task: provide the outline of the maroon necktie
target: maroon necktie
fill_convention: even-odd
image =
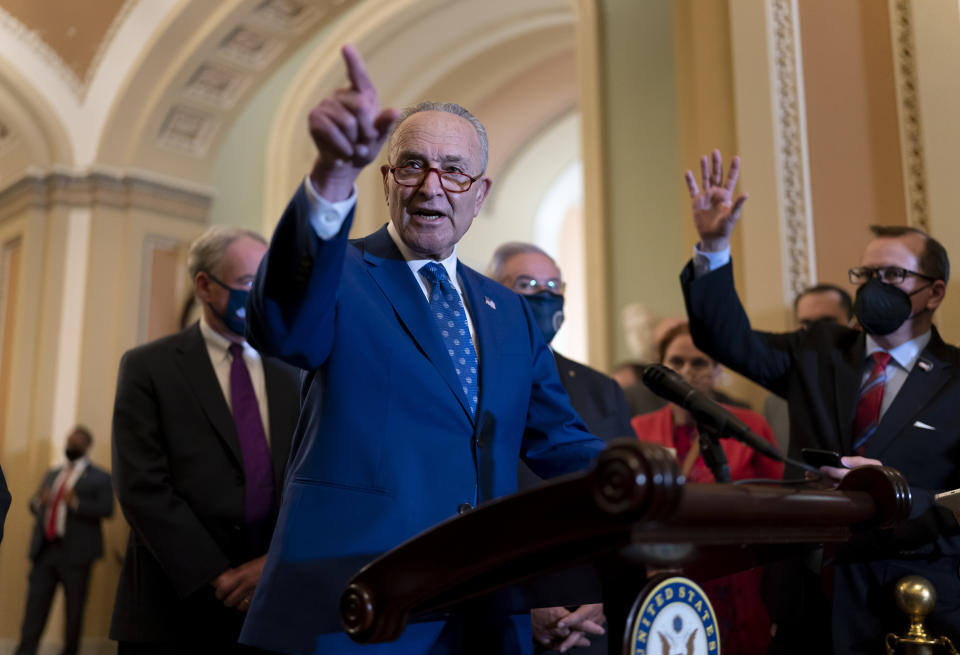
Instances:
[[[862,455],[865,449],[867,442],[876,430],[880,419],[880,413],[886,380],[885,369],[891,358],[890,352],[876,351],[871,356],[874,362],[874,366],[869,377],[864,383],[860,390],[853,430],[854,439],[853,444],[855,452]]]
[[[232,358],[230,377],[231,399],[232,409],[241,451],[245,476],[245,523],[250,526],[259,525],[271,517],[275,508],[275,486],[270,454],[256,396],[249,372],[243,358],[243,346],[233,342],[229,347]]]

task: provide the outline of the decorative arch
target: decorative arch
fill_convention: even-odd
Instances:
[[[386,6],[367,3],[356,8],[304,62],[281,99],[269,133],[265,168],[264,229],[268,231],[312,161],[313,147],[305,132],[305,117],[320,99],[344,82],[339,46],[346,42],[357,44],[377,85],[382,105],[401,107],[426,98],[457,101],[474,111],[491,132],[491,174],[495,174],[530,137],[573,106],[576,98],[574,13],[565,0],[540,0],[518,3],[508,0],[490,0],[479,13],[475,6],[438,0],[398,0]],[[359,194],[370,201],[359,204],[356,224],[361,231],[375,227],[382,219],[380,177],[372,166],[358,181]],[[518,80],[526,81],[526,89],[539,78],[566,65],[563,74],[550,76],[551,84],[542,84],[525,104],[517,100]],[[417,41],[415,49],[410,47],[411,34],[429,34],[431,38]],[[498,124],[510,136],[498,140]],[[532,110],[517,117],[518,104]],[[522,130],[506,129],[525,124]]]

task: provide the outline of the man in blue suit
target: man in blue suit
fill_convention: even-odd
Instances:
[[[351,86],[335,92],[312,111],[308,124],[319,153],[313,168],[284,213],[256,279],[248,308],[249,341],[266,354],[276,355],[303,369],[301,418],[296,431],[280,515],[263,572],[240,641],[274,651],[329,653],[524,653],[531,649],[530,617],[491,610],[410,626],[398,642],[358,647],[339,629],[336,604],[348,578],[365,562],[429,527],[481,503],[516,490],[518,457],[544,478],[585,468],[604,444],[589,434],[571,407],[550,352],[528,308],[517,295],[458,262],[455,247],[480,210],[492,182],[484,175],[488,148],[483,126],[461,106],[424,103],[403,113],[381,109],[359,54],[349,45],[343,51]],[[372,235],[347,244],[355,202],[354,181],[362,169],[374,161],[396,122],[381,170],[390,223]]]

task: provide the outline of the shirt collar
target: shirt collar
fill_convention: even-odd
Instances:
[[[212,328],[206,321],[204,316],[200,317],[200,329],[209,352],[216,355],[218,359],[230,358],[229,349],[232,342],[224,336]],[[242,344],[244,351],[244,356],[259,359],[259,353],[244,340]]]
[[[425,265],[436,260],[421,258],[412,251],[402,239],[391,221],[387,226],[388,233],[409,266],[411,271],[415,274]],[[444,267],[450,280],[456,284],[457,276],[457,244],[454,244],[453,252],[446,258],[438,262]]]
[[[71,471],[75,473],[84,469],[89,465],[89,458],[85,455],[72,462],[72,467]],[[66,460],[66,462],[62,468],[64,472],[71,463],[70,460]]]
[[[915,364],[920,355],[929,343],[933,332],[929,330],[924,333],[907,341],[892,349],[887,351],[877,344],[871,335],[866,335],[866,356],[869,357],[875,352],[880,351],[889,352],[893,361],[909,373]]]

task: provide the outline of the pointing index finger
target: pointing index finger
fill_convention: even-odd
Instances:
[[[375,92],[375,88],[367,73],[365,64],[359,52],[353,45],[348,44],[343,46],[342,53],[346,66],[348,77],[353,88],[360,92]]]

